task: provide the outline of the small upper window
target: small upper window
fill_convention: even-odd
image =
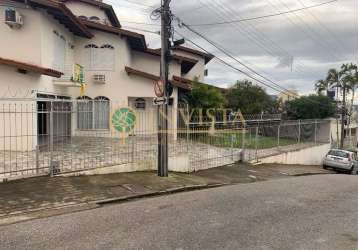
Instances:
[[[88,19],[91,21],[98,22],[100,21],[100,18],[96,16],[92,16]]]
[[[135,101],[135,107],[136,109],[140,109],[144,110],[146,108],[146,104],[145,99],[141,98],[137,98]]]
[[[87,21],[89,19],[87,17],[82,15],[82,16],[77,17],[79,18],[79,19]]]
[[[84,48],[98,48],[98,46],[94,44],[89,44],[84,46],[86,47]]]
[[[111,45],[109,44],[105,44],[100,47],[103,48],[113,49],[115,48]]]

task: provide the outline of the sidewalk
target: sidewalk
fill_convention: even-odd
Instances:
[[[90,176],[66,177],[42,177],[18,180],[0,184],[0,225],[14,222],[11,218],[15,216],[15,221],[41,217],[47,212],[51,210],[61,213],[61,209],[68,208],[72,211],[93,208],[106,203],[117,201],[123,201],[147,196],[156,195],[195,189],[214,187],[224,185],[262,181],[275,178],[287,178],[294,175],[317,174],[332,173],[319,167],[264,165],[257,166],[241,165],[231,165],[198,172],[191,174],[173,173],[167,178],[158,178],[155,172],[140,172],[113,174]],[[35,215],[27,216],[32,213]]]

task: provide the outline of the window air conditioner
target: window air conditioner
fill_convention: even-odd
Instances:
[[[94,76],[93,74],[93,79],[94,83],[96,83],[105,84],[106,82],[105,75],[101,74],[95,74]]]
[[[9,27],[14,28],[18,28],[22,27],[23,23],[23,19],[21,15],[14,9],[10,8],[9,8],[5,10],[5,22]]]

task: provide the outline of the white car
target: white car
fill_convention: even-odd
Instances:
[[[345,150],[337,149],[331,149],[323,159],[322,164],[322,165],[324,169],[329,168],[327,167],[332,168],[336,170],[343,170],[348,171],[353,174],[354,174],[358,166],[357,155],[355,152]]]

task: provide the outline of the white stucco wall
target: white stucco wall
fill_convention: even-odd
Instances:
[[[56,49],[55,46],[55,40],[54,30],[60,35],[64,37],[66,41],[65,54],[65,70],[62,72],[67,75],[72,74],[72,70],[74,59],[73,49],[71,49],[71,46],[74,45],[74,34],[69,31],[66,27],[62,25],[56,20],[51,16],[45,13],[42,13],[41,18],[41,61],[43,67],[54,68],[54,54]]]
[[[149,73],[159,76],[160,74],[160,56],[152,55],[147,53],[135,51],[132,51],[132,60],[131,64],[133,68]],[[181,66],[178,61],[174,60],[170,63],[169,68],[169,78],[172,78],[173,75],[177,76],[181,76]]]
[[[75,61],[73,62],[83,65],[87,65],[84,45],[91,43],[99,46],[105,44],[111,44],[115,50],[115,66],[113,71],[97,71],[85,69],[86,95],[92,98],[99,96],[105,96],[114,101],[119,102],[122,104],[128,104],[128,97],[154,97],[154,92],[153,87],[154,81],[141,77],[133,75],[128,75],[124,68],[127,66],[154,74],[159,72],[159,62],[154,59],[148,59],[144,53],[143,58],[135,53],[131,53],[126,38],[104,32],[92,30],[95,36],[90,40],[78,37],[75,38]],[[106,84],[93,83],[93,74],[104,74],[106,77]],[[79,89],[71,89],[71,94],[75,97],[79,95]],[[158,56],[156,59],[159,60]]]
[[[148,110],[153,114],[148,114],[148,120],[141,119],[146,131],[156,131],[157,127],[155,109],[152,104],[152,100],[155,96],[153,88],[154,81],[138,76],[126,74],[125,65],[151,74],[159,75],[160,69],[160,57],[131,50],[126,38],[104,32],[93,30],[94,38],[90,39],[74,36],[70,31],[51,16],[39,9],[35,10],[27,8],[20,4],[19,12],[24,16],[25,25],[20,29],[14,31],[2,22],[0,24],[0,33],[5,34],[0,41],[0,57],[31,63],[42,67],[53,68],[55,45],[53,32],[55,31],[66,38],[66,65],[71,69],[74,62],[83,65],[87,64],[84,52],[84,46],[90,43],[99,45],[110,44],[115,47],[115,66],[113,71],[91,71],[85,68],[85,95],[94,98],[98,96],[104,96],[109,98],[114,106],[121,106],[132,105],[129,100],[141,97],[146,98]],[[79,88],[73,87],[66,87],[58,85],[57,79],[31,72],[24,74],[18,73],[16,68],[0,65],[0,95],[8,97],[35,97],[36,92],[61,95],[71,95],[75,100],[80,94]],[[67,4],[70,9],[79,15],[95,15],[101,18],[100,13],[105,14],[102,10],[70,1]],[[169,112],[170,120],[169,127],[174,131],[176,127],[178,95],[178,89],[174,88],[173,95],[174,103]],[[170,65],[170,78],[174,75],[181,76],[180,64],[174,60]],[[93,83],[93,74],[106,74],[106,84]],[[72,129],[74,134],[77,125],[77,121],[75,113],[72,118]],[[36,126],[33,126],[33,136],[36,137]],[[103,136],[110,136],[110,131],[104,132]],[[203,67],[199,65],[197,71],[203,71]],[[0,11],[4,11],[4,7],[0,5]],[[36,115],[31,119],[36,123]],[[74,49],[70,50],[72,44]],[[176,138],[176,132],[173,137]]]
[[[260,159],[260,162],[265,163],[269,163],[286,164],[291,165],[289,164],[308,165],[320,165],[325,154],[326,155],[327,154],[331,147],[330,143],[326,144],[320,145],[313,147],[311,147],[294,151],[286,152],[281,154],[268,157]]]
[[[99,46],[106,44],[111,44],[115,49],[115,66],[113,71],[96,71],[85,69],[85,80],[86,86],[84,94],[92,99],[99,96],[104,96],[110,99],[112,104],[112,108],[123,106],[131,106],[134,110],[134,100],[138,98],[145,98],[146,102],[146,110],[135,110],[138,114],[138,122],[135,131],[143,134],[156,133],[157,127],[157,118],[156,107],[152,105],[152,101],[155,96],[154,91],[154,85],[155,81],[139,76],[133,75],[128,75],[124,68],[127,66],[152,74],[159,75],[160,67],[159,58],[161,57],[149,55],[145,53],[137,52],[131,50],[126,39],[116,35],[104,32],[92,30],[92,32],[95,36],[90,40],[78,37],[75,38],[75,58],[74,63],[78,63],[82,65],[86,65],[85,45],[90,43]],[[106,84],[96,84],[93,80],[93,74],[104,74],[106,78]],[[180,66],[177,62],[173,62],[170,66],[170,70],[171,74],[180,75]],[[172,111],[170,110],[170,129],[176,128],[176,111]],[[80,93],[79,88],[69,88],[72,98],[77,98]],[[174,108],[175,110],[178,102],[177,97],[178,91],[175,87],[172,96],[174,99]],[[77,128],[76,119],[73,119],[73,128]],[[110,136],[110,130],[108,133],[100,132],[104,136]],[[89,135],[92,133],[88,131],[81,134]]]
[[[73,34],[51,16],[44,11],[27,8],[23,4],[19,4],[16,10],[24,17],[24,25],[19,29],[10,29],[4,22],[0,22],[0,33],[4,34],[0,40],[0,57],[21,62],[28,63],[47,68],[53,68],[54,49],[54,40],[53,31],[55,30],[65,37],[67,43],[72,43],[73,39]],[[31,91],[63,94],[67,94],[67,89],[53,84],[53,77],[38,74],[29,72],[25,75],[17,73],[15,68],[0,66],[1,77],[0,80],[0,94],[8,91],[20,93],[19,89],[23,92],[15,97],[24,97],[23,93]],[[72,65],[73,57],[67,56],[66,60],[66,64]],[[3,13],[6,7],[0,5],[0,12]]]
[[[41,48],[42,44],[41,37],[42,18],[38,11],[31,9],[26,8],[22,3],[15,5],[20,7],[15,9],[23,16],[24,24],[21,28],[17,29],[12,29],[8,26],[2,21],[0,23],[0,32],[1,36],[0,43],[0,56],[9,59],[18,60],[24,62],[39,65],[41,64]],[[0,12],[3,17],[6,7],[7,6],[0,5]],[[8,6],[12,6],[12,4]]]
[[[198,60],[197,64],[186,74],[183,75],[183,77],[189,79],[189,80],[193,80],[197,77],[200,82],[204,82],[204,78],[205,64],[205,59],[202,57],[201,56],[186,52],[178,50],[175,50],[174,53],[180,56],[182,56]]]
[[[103,20],[104,19],[108,19],[108,18],[104,11],[101,9],[97,7],[87,4],[79,2],[73,1],[68,1],[64,4],[77,16],[81,16],[82,15],[87,17],[96,16]]]

